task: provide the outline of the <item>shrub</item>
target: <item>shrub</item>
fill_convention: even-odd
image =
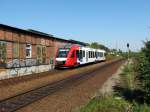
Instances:
[[[148,57],[142,56],[141,55],[138,66],[138,70],[139,78],[141,82],[144,93],[145,91],[145,96],[144,97],[146,102],[149,103],[150,103],[150,63],[147,58]]]
[[[148,42],[144,42],[144,46],[145,44],[144,49],[143,47],[140,55],[138,59],[138,65],[137,67],[139,68],[137,68],[139,76],[138,74],[138,76],[142,84],[143,91],[145,92],[145,96],[144,97],[146,102],[149,103],[150,103],[150,41],[146,41]]]

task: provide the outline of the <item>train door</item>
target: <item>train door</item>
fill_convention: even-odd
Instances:
[[[85,50],[82,50],[82,63],[85,64],[86,63]]]
[[[97,55],[97,51],[95,51],[95,56],[97,61],[98,56]]]
[[[79,50],[79,58],[80,64],[84,64],[85,62],[84,63],[84,59],[83,56],[84,58],[83,50]]]
[[[75,51],[76,50],[72,51],[71,56],[69,59],[70,61],[70,65],[72,66],[76,64],[77,64],[77,57],[75,55]]]
[[[76,50],[77,63],[81,63],[80,62],[79,50]]]

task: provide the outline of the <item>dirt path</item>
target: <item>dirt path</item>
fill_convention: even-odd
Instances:
[[[103,95],[112,95],[113,91],[113,87],[117,85],[115,84],[118,84],[120,80],[120,74],[122,73],[122,69],[123,69],[125,65],[127,65],[128,62],[127,61],[123,64],[122,64],[114,74],[112,74],[112,76],[107,79],[107,80],[99,90],[96,95],[96,96]]]
[[[93,96],[96,92],[104,83],[111,75],[115,73],[122,63],[123,62],[120,62],[113,64],[108,67],[104,67],[101,71],[97,72],[97,75],[95,75],[92,77],[88,78],[85,80],[79,80],[77,81],[73,84],[66,88],[61,89],[53,94],[46,97],[21,109],[22,110],[18,110],[18,112],[68,112],[72,111],[75,107],[78,107],[88,102]],[[90,69],[89,67],[88,69]]]

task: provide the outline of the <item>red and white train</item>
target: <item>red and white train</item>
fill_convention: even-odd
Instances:
[[[104,61],[106,60],[105,55],[105,51],[103,50],[90,48],[88,47],[82,47],[78,45],[70,45],[72,46],[61,48],[59,48],[56,54],[55,62],[55,66],[56,68],[65,67],[74,67],[76,66],[85,64],[99,61]]]

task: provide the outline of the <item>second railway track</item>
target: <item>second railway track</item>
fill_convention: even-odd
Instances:
[[[99,68],[94,69],[88,72],[89,73],[78,74],[68,77],[70,78],[63,79],[53,83],[45,85],[45,86],[29,91],[21,94],[19,94],[15,96],[5,99],[1,101],[0,102],[0,112],[13,112],[19,109],[36,101],[53,93],[60,89],[62,89],[62,88],[70,85],[74,83],[74,81],[79,80],[83,80],[87,78],[91,77],[96,74],[97,71],[102,70],[107,67],[114,66],[112,65],[116,63],[120,63],[124,60],[117,60],[119,61],[115,61],[104,65]]]

